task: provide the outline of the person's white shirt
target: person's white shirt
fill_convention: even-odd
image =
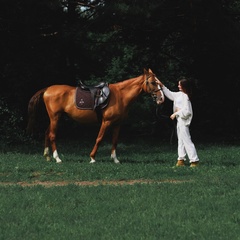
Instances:
[[[181,91],[175,92],[170,91],[167,87],[163,86],[162,88],[164,93],[166,97],[172,101],[173,101],[173,111],[175,114],[177,119],[179,117],[183,120],[185,125],[188,126],[190,125],[192,120],[193,114],[192,105],[188,95]]]

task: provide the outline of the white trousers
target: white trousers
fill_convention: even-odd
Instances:
[[[188,156],[190,164],[192,162],[200,161],[199,160],[194,143],[192,142],[189,129],[189,126],[185,126],[184,120],[183,120],[179,117],[177,120],[177,127],[178,145],[178,160],[186,160],[186,155]]]

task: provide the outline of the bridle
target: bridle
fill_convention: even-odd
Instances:
[[[163,96],[162,89],[160,85],[155,77],[155,74],[154,77],[155,81],[150,82],[149,79],[153,76],[149,75],[147,76],[146,77],[145,83],[146,87],[146,92],[150,93],[152,98],[153,98],[154,101],[156,101],[157,97],[157,92],[161,92],[162,96]],[[151,85],[155,86],[159,86],[158,87],[157,89],[153,88],[151,88]]]

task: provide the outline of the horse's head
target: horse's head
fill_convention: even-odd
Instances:
[[[145,68],[144,70],[144,78],[145,76],[144,88],[143,88],[145,92],[150,93],[152,97],[157,104],[162,104],[164,101],[165,100],[163,92],[160,86],[159,81],[154,74],[150,68],[148,71]]]

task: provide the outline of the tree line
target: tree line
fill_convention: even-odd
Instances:
[[[0,28],[1,38],[0,75],[1,79],[0,96],[1,137],[11,140],[21,138],[20,133],[24,131],[27,119],[27,105],[30,98],[36,91],[53,84],[62,84],[77,85],[80,80],[88,84],[92,84],[102,81],[113,83],[143,74],[143,68],[151,68],[156,75],[169,87],[177,90],[176,84],[179,77],[184,76],[191,79],[195,83],[193,104],[194,110],[194,120],[193,127],[197,130],[222,134],[229,133],[236,134],[240,114],[238,93],[240,89],[239,83],[240,69],[238,59],[240,55],[240,3],[236,0],[174,0],[170,1],[162,0],[83,0],[79,1],[71,0],[0,0]],[[138,128],[157,121],[155,114],[156,107],[148,97],[143,94],[135,105],[129,117],[129,121],[133,127]],[[167,102],[161,111],[165,112],[171,111],[171,104]]]

